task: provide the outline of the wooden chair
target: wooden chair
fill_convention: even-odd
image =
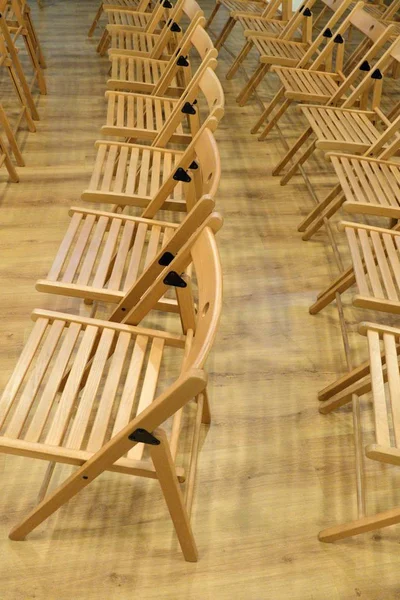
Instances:
[[[333,32],[325,28],[324,34],[330,33],[331,39],[313,62],[309,64],[310,52],[307,53],[296,68],[284,67],[273,67],[273,71],[277,73],[282,86],[265,109],[250,132],[255,133],[263,126],[261,133],[258,140],[263,141],[294,101],[298,102],[337,105],[346,100],[360,75],[360,67],[371,63],[391,37],[390,29],[377,21],[364,11],[364,3],[360,2],[356,5],[337,30]],[[364,46],[364,38],[371,40],[372,46],[363,53],[363,57],[351,71],[346,73],[344,69],[344,62],[346,46],[345,35],[352,29],[361,33],[364,37],[360,43]]]
[[[248,39],[250,45],[249,52],[253,44],[260,54],[259,64],[251,77],[238,96],[237,101],[240,106],[244,105],[270,70],[273,65],[280,66],[296,67],[311,48],[315,53],[326,42],[323,31],[319,32],[312,42],[312,14],[311,9],[315,2],[314,0],[308,0],[304,5],[302,11],[297,13],[292,26],[285,31],[276,38],[266,36],[258,34],[251,34]],[[349,0],[323,0],[325,4],[334,12],[325,28],[333,29],[349,7]],[[302,41],[295,41],[294,37],[301,23],[303,31]]]
[[[188,60],[188,55],[196,39],[201,37],[201,30],[205,21],[201,10],[193,19],[182,38],[179,45],[169,60],[152,59],[141,56],[131,56],[124,54],[114,54],[110,55],[111,63],[111,76],[107,83],[108,89],[145,93],[156,95],[168,94],[179,96],[184,92],[183,83],[177,76],[186,69],[187,75],[183,74],[183,79],[190,80],[190,64]],[[204,42],[203,56],[213,47],[212,42],[205,30],[202,38]]]
[[[304,163],[312,154],[317,147],[325,151],[341,150],[345,152],[366,152],[372,144],[378,140],[381,133],[374,122],[382,121],[386,127],[390,126],[390,121],[380,109],[381,98],[384,79],[383,75],[394,62],[398,62],[400,46],[397,39],[376,63],[371,71],[366,71],[366,76],[346,100],[341,107],[306,105],[300,105],[299,109],[307,119],[309,126],[283,158],[273,171],[273,175],[279,175],[285,167],[313,134],[316,138],[293,164],[281,180],[281,184],[285,185],[297,171],[298,167]],[[359,108],[352,108],[357,103],[361,103]]]
[[[321,401],[321,412],[325,414],[350,402],[353,395],[360,396],[372,391],[372,401],[374,414],[375,432],[375,443],[366,446],[365,453],[368,458],[384,463],[396,465],[400,464],[399,394],[400,390],[399,384],[400,380],[399,369],[400,329],[372,323],[362,323],[359,327],[359,332],[368,338],[369,360],[320,392],[319,397]],[[400,509],[396,508],[368,516],[361,515],[356,519],[345,524],[331,527],[320,532],[319,539],[324,542],[332,542],[352,536],[389,526],[400,522]],[[358,433],[362,440],[362,430]]]
[[[92,37],[94,32],[97,27],[100,20],[106,8],[107,9],[111,9],[126,8],[139,11],[137,12],[145,12],[148,8],[151,3],[150,0],[116,0],[108,2],[104,2],[101,0],[100,4],[88,33],[88,38]]]
[[[212,199],[217,191],[220,178],[220,161],[217,145],[211,132],[205,128],[196,145],[196,164],[198,168],[193,171],[193,193],[189,201],[188,214],[180,225],[166,221],[73,207],[70,211],[71,222],[58,251],[52,266],[46,279],[37,281],[36,289],[41,292],[60,294],[91,300],[118,303],[135,281],[140,279],[149,286],[164,267],[162,257],[165,253],[172,259],[168,266],[174,270],[174,260],[180,249],[202,226],[214,207]],[[177,307],[176,303],[163,298],[158,309],[176,312]]]
[[[265,7],[259,17],[255,17],[255,12],[250,9],[250,11],[246,12],[246,8],[239,10],[236,8],[229,13],[229,17],[215,42],[215,46],[218,50],[224,45],[233,29],[238,21],[242,24],[245,23],[244,29],[247,29],[247,23],[246,19],[254,20],[257,23],[261,22],[265,23],[270,21],[274,23],[278,22],[277,26],[282,30],[289,20],[292,14],[292,8],[291,10],[292,0],[271,0]]]
[[[46,84],[42,69],[45,65],[45,61],[30,15],[30,9],[26,2],[22,0],[0,0],[0,13],[4,16],[0,19],[4,19],[14,47],[16,47],[18,40],[22,38],[33,69],[33,76],[30,85],[31,89],[36,81],[41,94],[47,94]],[[8,42],[6,38],[7,47]]]
[[[161,33],[163,27],[169,20],[174,8],[169,0],[159,0],[155,5],[152,12],[139,12],[126,9],[106,9],[109,24],[105,29],[96,50],[103,55],[109,46],[110,40],[110,26],[122,26],[124,29],[129,27],[134,30],[150,34]]]
[[[18,54],[18,51],[13,42],[13,40],[5,20],[0,11],[0,65],[4,66],[8,69],[8,73],[13,82],[14,87],[21,103],[26,110],[22,111],[28,123],[30,130],[34,132],[35,128],[32,119],[39,120],[39,115],[32,94],[31,89],[35,79],[29,83],[27,79]]]
[[[146,314],[146,305],[157,301],[167,289],[166,276],[162,274],[136,304],[132,305],[129,291],[108,321],[87,318],[44,310],[35,310],[32,316],[35,325],[0,401],[0,451],[79,466],[75,473],[40,502],[10,533],[10,540],[21,540],[66,502],[106,470],[159,480],[185,559],[189,561],[197,561],[197,552],[189,520],[192,501],[201,424],[211,421],[206,389],[207,378],[203,368],[216,334],[222,303],[222,285],[221,270],[214,233],[221,225],[221,217],[214,215],[209,218],[208,224],[189,252],[182,253],[179,269],[183,271],[192,260],[198,284],[198,309],[196,315],[192,304],[191,318],[185,334],[179,335],[133,325],[141,312]],[[182,410],[193,398],[198,399],[185,503],[178,482],[184,480],[185,472],[174,464],[182,421]],[[163,428],[171,417],[172,421],[169,440]],[[173,370],[178,358],[181,367]]]
[[[206,24],[206,28],[208,29],[218,12],[222,5],[224,7],[230,12],[230,14],[234,11],[243,11],[254,14],[261,15],[268,6],[268,2],[265,0],[216,0],[215,5],[208,19]]]
[[[184,151],[171,150],[153,146],[145,146],[120,142],[97,141],[98,153],[89,188],[82,195],[82,200],[89,201],[110,203],[123,206],[135,206],[143,208],[142,217],[153,218],[159,210],[174,210],[186,212],[188,199],[193,189],[192,177],[187,171],[196,168],[196,149],[205,129],[215,131],[223,114],[223,98],[221,98],[190,143]]]

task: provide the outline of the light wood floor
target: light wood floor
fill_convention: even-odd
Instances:
[[[255,101],[240,109],[234,100],[244,82],[243,73],[229,83],[224,77],[232,58],[222,49],[218,71],[226,91],[227,113],[217,135],[223,159],[223,179],[217,203],[226,220],[219,237],[225,280],[224,312],[218,339],[209,363],[213,417],[200,457],[193,523],[201,560],[193,565],[183,561],[157,482],[134,480],[118,474],[104,474],[22,543],[10,542],[6,534],[36,500],[46,463],[13,457],[0,456],[0,600],[107,600],[137,598],[142,600],[353,599],[390,600],[400,597],[400,526],[332,545],[323,545],[316,540],[319,529],[356,516],[351,413],[347,408],[325,418],[317,412],[316,392],[346,370],[334,306],[312,318],[307,309],[317,293],[336,273],[326,236],[322,231],[311,243],[302,242],[295,227],[313,205],[302,178],[282,189],[270,171],[283,152],[278,135],[261,144],[248,133],[260,109]],[[48,96],[37,100],[41,118],[36,135],[20,132],[19,137],[27,164],[19,184],[8,184],[5,169],[0,172],[0,388],[4,387],[30,329],[30,311],[37,306],[73,310],[74,302],[34,292],[34,280],[45,276],[69,220],[68,207],[79,202],[80,194],[88,183],[94,159],[94,144],[105,116],[104,94],[108,63],[95,53],[95,43],[85,36],[99,0],[45,0],[42,12],[33,5],[35,21],[48,59]],[[371,511],[388,508],[400,502],[398,470],[367,464]],[[312,176],[319,195],[335,180],[329,167],[319,155],[317,168],[326,170],[327,177]],[[291,112],[281,131],[292,140],[303,127],[296,112]],[[353,333],[362,317],[372,320],[376,315],[347,310]],[[357,349],[354,362],[365,353],[365,341],[354,333],[350,336]],[[372,427],[367,398],[362,409],[367,433]],[[69,468],[57,467],[53,486],[69,473]],[[239,31],[227,43],[231,49],[240,47]],[[209,15],[213,0],[203,0],[202,6]],[[212,28],[218,30],[222,22],[219,17]],[[316,161],[307,167],[310,173],[316,169]],[[262,95],[271,94],[264,84]]]

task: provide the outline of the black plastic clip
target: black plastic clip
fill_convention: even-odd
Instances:
[[[179,167],[173,176],[174,181],[179,181],[185,183],[189,183],[191,180],[191,178],[187,173],[182,167]]]
[[[311,17],[312,15],[311,9],[307,8],[303,11],[303,16],[307,17]]]
[[[183,107],[182,106],[181,112],[185,114],[194,115],[196,114],[196,111],[193,106],[190,102],[186,102]]]
[[[165,252],[160,258],[158,262],[159,265],[163,266],[167,266],[171,263],[174,258],[174,255],[170,252]]]
[[[129,440],[146,444],[153,445],[160,445],[160,440],[159,440],[149,432],[146,429],[138,428],[131,434],[128,437]]]
[[[384,77],[379,69],[375,69],[371,76],[372,79],[380,80]]]
[[[332,32],[330,28],[327,28],[323,33],[323,37],[328,38],[332,38],[333,36]]]
[[[184,280],[178,273],[174,271],[170,271],[165,278],[164,277],[163,283],[170,286],[182,288],[186,288],[187,284]]]
[[[371,68],[367,60],[364,60],[362,64],[361,64],[359,68],[362,72],[363,71],[367,72],[371,70]]]
[[[180,26],[175,22],[173,22],[170,28],[170,31],[175,32],[181,32],[182,30]]]
[[[171,8],[173,7],[172,3],[168,0],[160,0],[162,4],[163,7],[166,8]]]
[[[189,66],[189,61],[188,63],[187,57],[186,57],[182,55],[178,58],[176,65],[177,64],[178,66],[185,67]]]
[[[190,170],[197,170],[199,167],[198,163],[196,161],[192,161],[192,162],[189,167]]]
[[[345,43],[344,42],[344,41],[343,37],[339,34],[337,34],[334,39],[334,43],[341,44]]]

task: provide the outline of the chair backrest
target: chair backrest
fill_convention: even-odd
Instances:
[[[187,210],[190,210],[197,201],[201,197],[205,194],[215,197],[218,189],[221,175],[221,167],[220,156],[217,143],[213,134],[210,130],[206,128],[198,139],[195,145],[195,162],[199,168],[191,170],[193,181],[193,188],[192,193],[188,192],[186,195]]]
[[[199,12],[203,12],[201,9],[200,5],[198,4],[196,0],[184,0],[183,8],[183,12],[189,20],[190,21],[191,21],[197,16]]]
[[[174,29],[181,29],[177,25],[181,19],[184,9],[184,5],[187,0],[177,0],[172,11],[170,13],[169,18],[166,22],[151,53],[151,58],[159,58],[162,54],[165,49],[172,38],[174,34]]]

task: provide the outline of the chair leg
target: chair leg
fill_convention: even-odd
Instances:
[[[242,90],[236,100],[239,106],[244,106],[247,102],[250,97],[254,92],[270,68],[270,65],[266,64],[259,64],[252,76]]]
[[[40,93],[43,95],[47,95],[47,90],[46,83],[36,52],[29,35],[25,35],[24,40],[27,51],[30,56],[33,68],[37,76],[37,81]]]
[[[286,154],[283,158],[274,169],[271,174],[275,176],[279,175],[284,168],[290,161],[292,158],[300,148],[307,140],[313,132],[312,128],[310,127],[300,136],[294,145]]]
[[[348,289],[355,283],[355,277],[353,267],[349,267],[351,268],[343,273],[321,294],[319,294],[317,301],[309,308],[309,312],[313,315],[318,313],[335,299],[336,293],[342,294]]]
[[[290,180],[296,173],[299,167],[306,162],[313,153],[316,147],[316,143],[314,140],[310,145],[304,152],[297,161],[280,180],[280,183],[282,186],[287,184]]]
[[[315,207],[299,225],[297,230],[300,232],[304,232],[315,219],[325,208],[329,206],[332,200],[341,192],[341,187],[338,183],[321,202]]]
[[[216,49],[219,51],[226,41],[233,29],[236,23],[236,20],[231,17],[230,16],[214,44]]]
[[[169,511],[174,525],[185,560],[191,562],[196,562],[198,559],[198,554],[189,519],[177,478],[173,461],[166,435],[163,430],[157,430],[153,433],[160,442],[158,445],[150,446],[150,453],[164,496]]]
[[[202,423],[205,424],[210,424],[211,422],[211,413],[209,400],[207,388],[203,391],[203,402],[202,419]]]
[[[258,138],[259,141],[263,141],[267,137],[270,132],[280,119],[283,114],[287,111],[289,107],[293,102],[287,98],[281,105],[277,112],[275,114],[270,120],[265,127],[261,134]]]
[[[255,134],[263,124],[277,104],[283,99],[284,95],[284,89],[285,88],[281,87],[272,100],[264,109],[260,116],[251,130],[251,134]]]
[[[105,46],[108,36],[108,32],[107,28],[105,28],[96,49],[99,54],[102,54],[104,46]]]
[[[330,205],[324,210],[321,213],[311,224],[305,231],[302,237],[303,241],[308,241],[323,225],[325,219],[329,219],[332,215],[336,213],[344,202],[345,200],[345,195],[342,193],[337,196],[335,201],[330,203]]]
[[[4,162],[5,164],[11,181],[15,183],[19,183],[19,177],[17,172],[12,162],[9,154],[7,150],[1,142],[0,143],[0,148],[1,152],[5,155]]]
[[[400,508],[396,508],[376,514],[372,516],[359,518],[349,523],[328,528],[320,532],[318,537],[321,542],[332,542],[336,541],[371,531],[400,523]]]
[[[88,37],[90,38],[92,37],[95,30],[103,12],[103,2],[101,1],[98,9],[95,16],[92,24],[88,32]]]
[[[0,121],[3,127],[9,143],[16,160],[18,166],[25,166],[24,160],[17,144],[14,134],[3,109],[0,104]]]
[[[219,10],[221,6],[221,3],[217,1],[212,12],[211,13],[205,25],[205,29],[207,29],[211,24]]]
[[[245,59],[249,53],[253,45],[252,41],[247,41],[240,52],[228,71],[226,75],[226,80],[231,80],[236,73],[239,68],[241,64]]]

